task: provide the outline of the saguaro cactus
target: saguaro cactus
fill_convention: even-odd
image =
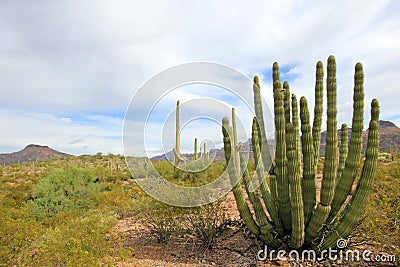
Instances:
[[[196,137],[194,140],[194,160],[197,160],[198,158],[198,141]]]
[[[336,241],[349,235],[357,221],[367,201],[375,175],[378,151],[378,131],[379,105],[377,100],[372,101],[368,140],[368,145],[362,171],[357,184],[357,189],[352,195],[349,203],[345,205],[345,200],[349,195],[356,177],[361,155],[364,98],[362,65],[358,62],[355,68],[355,77],[352,132],[349,147],[347,126],[343,124],[341,130],[341,142],[339,147],[337,131],[336,84],[336,64],[334,56],[328,58],[326,87],[327,95],[327,131],[324,166],[320,200],[317,204],[316,191],[316,177],[320,143],[323,106],[323,62],[317,62],[316,71],[314,119],[312,128],[306,97],[300,97],[300,112],[298,112],[297,97],[289,93],[289,84],[285,82],[282,89],[279,74],[279,67],[277,63],[273,63],[274,113],[276,149],[275,154],[275,163],[267,173],[263,168],[268,161],[263,158],[268,152],[263,118],[258,78],[254,79],[254,95],[255,109],[257,117],[253,119],[252,138],[253,151],[256,167],[256,176],[260,183],[259,193],[255,191],[243,158],[239,154],[237,144],[236,123],[234,109],[232,113],[232,126],[226,116],[223,120],[223,130],[225,156],[231,181],[235,182],[233,191],[240,214],[250,231],[271,247],[279,246],[283,240],[290,240],[290,247],[297,248],[310,245],[322,250],[336,245]],[[245,199],[242,189],[242,179],[249,199],[249,204]],[[260,194],[264,203],[266,211],[261,204]],[[278,236],[272,235],[273,231],[277,232]],[[248,208],[250,203],[254,209]],[[284,238],[287,234],[291,238]],[[270,178],[268,184],[266,177]]]
[[[207,162],[208,158],[208,156],[206,148],[206,142],[204,142],[203,145],[203,158],[204,162]]]
[[[176,136],[175,144],[175,148],[173,149],[175,157],[175,166],[176,168],[179,164],[179,162],[183,162],[184,160],[180,153],[180,102],[181,101],[177,100],[176,109],[176,119],[175,138]]]

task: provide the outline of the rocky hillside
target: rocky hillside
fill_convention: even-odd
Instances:
[[[395,125],[394,123],[387,121],[379,121],[380,145],[380,149],[381,151],[399,153],[400,151],[400,128]],[[364,148],[366,145],[367,132],[364,133],[364,134]]]
[[[54,150],[47,146],[43,146],[34,144],[30,144],[20,151],[17,152],[0,154],[0,164],[5,165],[16,163],[20,163],[33,161],[37,159],[47,160],[48,159],[59,158],[63,158],[70,157],[71,155]]]
[[[397,153],[400,152],[400,128],[393,123],[389,121],[385,121],[379,120],[379,133],[380,137],[379,139],[380,151],[385,152]],[[325,152],[326,132],[321,133],[321,139],[320,154],[324,156]],[[368,133],[368,128],[363,134],[363,152],[366,149]],[[349,128],[349,141],[351,134],[351,128]],[[338,136],[340,139],[340,130],[338,130]]]

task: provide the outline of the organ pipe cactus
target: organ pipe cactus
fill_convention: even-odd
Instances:
[[[273,63],[273,82],[275,138],[276,142],[275,161],[271,164],[268,150],[263,116],[258,78],[254,77],[254,103],[256,116],[253,120],[252,133],[252,143],[256,169],[254,178],[259,180],[259,188],[254,188],[244,157],[239,151],[236,129],[236,121],[234,109],[232,111],[232,126],[225,116],[222,123],[225,156],[236,202],[242,219],[252,233],[269,246],[277,247],[285,240],[289,240],[292,248],[311,247],[322,249],[335,246],[338,239],[347,237],[357,222],[367,202],[375,176],[378,151],[378,133],[379,105],[377,99],[372,101],[367,147],[361,175],[356,179],[361,157],[364,97],[363,88],[363,71],[361,63],[357,63],[355,68],[354,85],[352,133],[349,146],[347,125],[342,125],[339,145],[337,129],[336,84],[336,62],[332,55],[328,59],[326,85],[327,107],[327,128],[324,166],[320,198],[317,198],[316,174],[319,157],[323,107],[323,62],[317,62],[316,71],[314,117],[312,127],[306,97],[301,97],[298,104],[296,95],[290,95],[288,82],[281,84],[278,63]],[[357,179],[356,191],[351,194],[351,188]],[[243,185],[248,198],[248,202],[242,190]],[[349,203],[344,202],[351,195]],[[269,170],[264,169],[271,166]]]

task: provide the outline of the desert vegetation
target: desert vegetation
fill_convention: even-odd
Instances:
[[[190,209],[172,207],[159,202],[146,195],[135,183],[128,171],[121,156],[96,154],[92,156],[84,156],[35,162],[35,168],[31,162],[0,167],[0,210],[0,266],[94,266],[115,265],[124,262],[133,266],[153,266],[147,261],[138,261],[134,255],[151,239],[156,249],[174,252],[174,246],[168,246],[182,239],[191,244],[195,239],[198,244],[194,253],[188,253],[186,261],[195,265],[203,258],[204,262],[234,266],[236,260],[219,256],[220,262],[214,257],[209,256],[212,251],[216,254],[230,252],[220,247],[227,246],[224,238],[235,233],[243,238],[241,247],[247,242],[258,248],[262,245],[256,242],[254,238],[242,231],[234,232],[234,228],[230,223],[240,223],[239,219],[228,212],[236,207],[231,198],[224,198],[219,202],[208,206]],[[395,155],[392,162],[379,161],[374,188],[361,220],[349,237],[348,241],[349,247],[369,248],[381,253],[394,254],[400,258],[399,235],[393,234],[399,231],[400,212],[399,208],[400,190],[399,186],[400,168],[400,158]],[[32,208],[32,204],[40,205],[34,201],[40,184],[44,183],[51,177],[62,176],[73,170],[88,173],[90,177],[96,177],[94,191],[90,186],[86,188],[90,193],[71,196],[73,200],[86,205],[70,205],[49,216],[43,216]],[[127,242],[133,232],[118,230],[117,225],[128,219],[143,226],[142,232],[149,233],[140,245]],[[168,179],[174,180],[173,166],[162,162],[153,164],[161,170],[165,169]],[[211,166],[217,173],[224,169],[224,163],[216,163]],[[177,183],[192,183],[197,177],[192,177],[186,180],[182,177],[177,179]],[[167,264],[169,258],[159,259],[158,264]],[[249,255],[246,260],[254,265],[255,258]],[[138,165],[143,160],[138,158]]]
[[[176,141],[173,160],[152,161],[147,158],[132,158],[129,171],[123,156],[108,154],[85,155],[0,166],[0,266],[157,266],[161,265],[192,266],[268,266],[272,264],[284,264],[275,260],[264,262],[257,261],[256,254],[265,245],[272,248],[295,249],[313,248],[317,251],[335,246],[338,238],[347,239],[348,248],[369,249],[375,254],[388,254],[400,258],[400,235],[396,234],[400,229],[400,157],[395,153],[379,153],[378,138],[379,105],[377,100],[372,100],[366,152],[362,154],[364,101],[362,64],[358,63],[355,68],[355,76],[352,133],[350,138],[347,125],[343,124],[339,136],[336,118],[336,61],[332,56],[328,58],[326,94],[327,104],[327,126],[325,156],[319,157],[321,135],[324,87],[322,62],[317,62],[316,73],[314,119],[312,127],[307,100],[302,96],[298,102],[296,95],[291,95],[288,82],[281,84],[278,63],[273,64],[274,114],[276,148],[274,159],[269,153],[264,124],[259,79],[254,77],[254,103],[256,116],[252,126],[252,151],[255,155],[246,162],[237,139],[235,109],[232,109],[231,123],[227,117],[222,122],[225,161],[209,163],[205,143],[202,153],[198,153],[199,143],[195,138],[193,160],[188,160],[180,151],[179,100],[176,107]],[[165,204],[146,194],[137,184],[135,178],[152,176],[155,171],[171,183],[187,187],[195,187],[209,184],[227,170],[233,187],[232,192],[215,202],[199,207],[177,207]],[[200,164],[208,167],[200,171],[185,171],[178,167],[195,168]],[[337,264],[359,266],[359,262],[342,262]],[[253,188],[252,176],[259,181],[259,188]],[[323,266],[331,263],[313,262],[309,264]]]

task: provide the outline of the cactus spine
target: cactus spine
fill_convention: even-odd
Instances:
[[[306,98],[301,96],[299,111],[296,95],[290,95],[289,83],[285,82],[282,89],[279,74],[279,67],[277,63],[273,63],[274,115],[276,148],[275,153],[275,163],[268,172],[264,168],[263,147],[265,143],[263,139],[266,138],[260,97],[259,80],[255,76],[253,89],[256,116],[253,120],[252,133],[252,143],[256,169],[256,176],[261,184],[259,189],[253,188],[243,158],[240,160],[236,128],[236,122],[234,108],[232,112],[232,127],[227,117],[223,119],[223,132],[225,156],[236,202],[241,216],[250,231],[271,247],[279,246],[285,234],[290,236],[290,247],[297,248],[319,244],[316,248],[323,249],[334,246],[339,238],[345,238],[356,224],[367,201],[375,177],[378,149],[378,129],[379,107],[377,99],[372,101],[366,157],[357,187],[348,204],[344,204],[344,200],[348,197],[356,176],[361,157],[364,100],[362,64],[357,63],[355,70],[355,78],[352,128],[354,129],[348,146],[348,129],[344,123],[341,128],[340,147],[338,148],[336,93],[336,61],[331,55],[328,59],[326,84],[327,96],[327,133],[320,202],[316,202],[316,177],[319,155],[323,106],[323,69],[322,62],[317,62],[316,71],[314,119],[312,127]],[[250,209],[242,190],[242,182],[253,209]],[[265,178],[269,175],[270,180],[269,187]],[[277,231],[278,237],[271,235],[272,231]],[[266,209],[261,205],[261,195]],[[329,232],[324,238],[321,232]],[[339,210],[343,211],[337,217]],[[262,194],[257,194],[258,189]]]

